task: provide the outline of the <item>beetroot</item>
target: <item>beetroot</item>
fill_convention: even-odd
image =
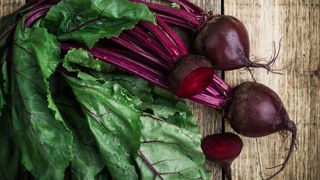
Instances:
[[[224,133],[222,134],[215,134],[208,136],[203,139],[201,143],[201,147],[206,158],[211,161],[218,163],[224,170],[228,179],[231,180],[231,168],[230,168],[232,161],[236,158],[237,158],[241,151],[243,146],[243,143],[239,136],[235,134],[231,133]]]
[[[211,60],[214,70],[232,70],[242,68],[248,68],[252,67],[257,68],[264,68],[272,72],[276,72],[269,67],[274,63],[277,58],[279,51],[274,51],[274,55],[263,64],[249,60],[250,51],[249,38],[247,30],[242,22],[232,16],[224,15],[213,15],[211,11],[207,12],[201,8],[187,0],[168,0],[166,1],[178,3],[180,5],[180,9],[174,8],[168,6],[147,2],[140,0],[130,0],[134,2],[143,3],[153,11],[156,12],[158,17],[168,24],[178,26],[188,30],[192,30],[197,33],[194,42],[194,49],[196,53],[202,55]],[[260,61],[264,59],[259,59]]]
[[[250,49],[248,32],[243,23],[234,17],[225,15],[216,15],[211,18],[204,26],[200,32],[197,36],[194,42],[194,48],[198,53],[203,55],[209,59],[212,63],[214,69],[221,70],[232,70],[241,68],[246,67],[261,67],[270,70],[270,66],[274,61],[277,57],[273,57],[268,63],[264,64],[260,64],[249,60]]]
[[[168,81],[171,87],[175,94],[179,97],[186,98],[198,93],[208,87],[212,80],[214,73],[214,71],[209,61],[202,56],[194,55],[190,55],[183,58],[177,62],[174,67],[171,71],[169,75]]]
[[[233,129],[238,133],[244,136],[251,137],[259,137],[269,135],[276,132],[284,131],[288,131],[292,133],[292,138],[290,148],[288,153],[280,169],[273,175],[269,179],[273,177],[282,171],[287,163],[292,153],[295,144],[297,131],[296,126],[294,122],[290,120],[287,112],[281,100],[277,94],[272,90],[266,86],[255,82],[246,82],[234,88],[233,92],[233,96],[231,102],[227,108],[226,113],[226,117],[229,121]]]

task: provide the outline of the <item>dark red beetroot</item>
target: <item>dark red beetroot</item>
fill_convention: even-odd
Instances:
[[[287,163],[293,150],[295,144],[297,131],[296,126],[294,122],[290,120],[286,110],[281,100],[277,94],[272,90],[266,86],[258,83],[252,82],[246,82],[234,88],[233,93],[233,98],[230,104],[227,109],[226,113],[226,117],[230,122],[232,128],[238,133],[245,136],[250,137],[259,137],[269,135],[276,132],[285,131],[290,131],[292,134],[292,138],[290,148],[286,158],[280,168],[275,174],[267,179],[270,179],[282,171]]]
[[[201,143],[201,147],[206,158],[211,161],[218,163],[224,170],[228,179],[231,180],[231,169],[230,167],[233,160],[238,157],[238,156],[241,152],[243,145],[243,143],[239,136],[235,134],[231,133],[224,133],[222,134],[215,134],[208,136],[203,139]]]
[[[212,67],[210,62],[202,56],[194,55],[190,55],[183,58],[176,63],[174,67],[171,71],[169,75],[168,80],[170,86],[177,96],[183,98],[190,97],[200,92],[206,88],[212,82],[212,78],[214,74],[214,71]]]
[[[194,48],[199,54],[203,55],[211,61],[214,69],[219,70],[232,70],[241,68],[246,67],[261,67],[270,70],[269,66],[273,63],[276,58],[276,56],[272,58],[269,62],[265,64],[261,64],[250,61],[249,58],[250,51],[249,38],[247,30],[243,23],[234,17],[225,15],[215,15],[206,23],[200,32],[197,36],[194,42]]]

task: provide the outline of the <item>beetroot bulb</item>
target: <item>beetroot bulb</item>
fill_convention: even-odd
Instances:
[[[231,133],[223,133],[219,134],[213,134],[206,137],[201,141],[201,147],[204,154],[207,160],[217,163],[224,169],[227,178],[230,180],[232,179],[231,174],[231,165],[233,160],[238,157],[241,152],[243,145],[243,143],[241,139],[238,135]]]
[[[203,55],[209,59],[212,63],[214,69],[219,70],[231,70],[238,69],[243,67],[248,68],[252,67],[259,68],[259,67],[267,69],[269,71],[271,70],[270,66],[272,65],[277,57],[275,54],[267,63],[263,64],[251,61],[249,58],[250,54],[250,47],[249,36],[246,28],[242,22],[236,18],[231,16],[223,15],[215,15],[208,21],[206,23],[196,37],[194,43],[194,48],[198,53]]]
[[[277,132],[281,132],[286,131],[291,132],[292,136],[290,147],[287,155],[279,170],[275,174],[268,178],[268,180],[272,178],[282,171],[285,167],[293,151],[295,145],[297,130],[295,123],[291,121],[285,108],[281,100],[277,94],[272,90],[266,86],[255,82],[245,82],[234,88],[232,100],[226,109],[226,119],[228,119],[230,123],[232,128],[238,133],[244,136],[251,137],[260,137],[272,134]]]
[[[175,94],[179,97],[189,97],[200,92],[205,88],[209,86],[212,81],[212,78],[214,74],[214,71],[211,64],[208,60],[201,56],[194,55],[190,55],[183,58],[176,63],[174,67],[169,74],[168,81]]]

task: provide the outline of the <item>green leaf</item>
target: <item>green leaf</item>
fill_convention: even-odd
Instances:
[[[5,180],[16,179],[19,173],[19,164],[20,164],[19,160],[20,156],[19,157],[19,152],[14,141],[9,123],[10,120],[8,114],[8,109],[4,109],[2,115],[0,115],[0,167],[0,177]]]
[[[93,179],[96,180],[112,180],[112,178],[109,171],[108,172],[107,168],[105,168]]]
[[[66,77],[68,83],[72,89],[77,100],[80,104],[89,124],[90,129],[94,135],[98,145],[100,152],[105,164],[112,175],[113,179],[137,179],[137,174],[134,165],[134,158],[137,157],[140,146],[140,135],[141,123],[139,117],[140,117],[140,113],[137,108],[141,102],[139,99],[133,96],[118,83],[94,81],[86,79],[78,79],[70,77]]]
[[[11,84],[12,110],[12,119],[15,136],[20,149],[22,164],[36,177],[40,179],[62,179],[64,175],[64,170],[67,167],[72,156],[72,136],[71,132],[66,126],[57,108],[52,99],[48,80],[54,72],[59,62],[60,53],[59,46],[55,37],[47,32],[45,28],[36,27],[24,29],[23,25],[23,21],[20,21],[15,34],[15,42],[13,52],[14,59],[11,70],[11,74],[12,80]]]
[[[143,102],[152,103],[153,103],[154,100],[152,90],[152,86],[146,81],[140,78],[130,75],[118,72],[116,73],[107,74],[101,73],[95,73],[93,74],[96,78],[106,80],[104,81],[109,81],[120,84],[122,86],[128,90],[131,94],[140,98]]]
[[[100,60],[94,58],[86,51],[82,49],[73,49],[69,51],[68,52],[63,61],[63,67],[67,69],[70,72],[75,72],[79,74],[77,75],[83,79],[89,79],[93,80],[97,79],[91,76],[86,73],[84,73],[77,67],[84,67],[95,71],[107,73],[115,71],[115,67],[112,65],[104,62]]]
[[[159,118],[148,115],[141,116],[142,125],[141,148],[139,151],[139,156],[136,160],[141,173],[142,178],[147,180],[152,179],[180,180],[193,179],[201,179],[205,180],[209,179],[209,174],[205,170],[204,165],[205,159],[200,148],[200,134],[196,133],[175,125],[169,123]]]
[[[171,7],[174,8],[180,9],[180,5],[176,3],[171,3]]]
[[[0,117],[2,113],[2,110],[6,104],[6,100],[7,84],[7,72],[6,68],[7,63],[5,62],[3,62],[1,67],[0,70],[1,70],[0,75]],[[0,58],[4,59],[6,58],[6,54],[5,56],[1,57]]]
[[[2,87],[0,87],[0,117],[2,113],[1,111],[4,107],[6,104],[5,95],[4,91]]]
[[[85,43],[88,47],[92,47],[99,39],[117,37],[123,30],[130,29],[141,20],[145,20],[155,22],[154,16],[146,6],[142,4],[133,3],[126,0],[63,0],[56,5],[52,7],[43,20],[42,24],[49,29],[50,32],[56,34],[60,40],[74,40],[80,43]]]
[[[15,18],[16,18],[16,14],[11,14],[1,17],[0,18],[0,34],[1,34],[9,27],[7,26],[12,26],[10,25],[14,24]]]
[[[9,85],[10,86],[8,73],[7,66],[7,62],[5,62],[2,64],[1,71],[2,75],[1,73],[2,78],[1,76],[2,82],[4,84],[2,84],[4,92],[7,94],[9,94],[9,87],[10,89]]]
[[[146,103],[142,104],[141,108],[142,110],[150,112],[157,117],[161,118],[167,122],[189,130],[190,131],[194,132],[198,132],[198,128],[194,117],[188,108],[186,103],[182,101],[176,101],[174,105],[169,106],[169,105],[158,104],[154,104]]]
[[[60,96],[55,99],[56,104],[57,104],[62,115],[64,119],[73,133],[73,157],[71,161],[72,177],[75,179],[83,179],[87,180],[94,179],[97,174],[103,169],[104,165],[99,153],[98,148],[96,144],[95,139],[91,131],[90,131],[88,123],[82,111],[80,106],[73,101],[75,100],[66,96]]]

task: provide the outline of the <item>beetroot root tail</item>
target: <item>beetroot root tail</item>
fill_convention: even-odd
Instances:
[[[278,59],[280,52],[280,48],[282,39],[280,39],[279,43],[279,47],[277,51],[276,46],[274,41],[273,43],[273,55],[268,59],[270,60],[266,60],[267,62],[263,64],[258,62],[249,60],[250,59],[245,59],[246,65],[247,68],[251,67],[256,68],[263,68],[267,70],[269,72],[277,74],[282,74],[279,71],[283,70],[281,69],[274,69],[270,68],[276,63],[274,62]]]
[[[221,164],[221,166],[224,171],[225,177],[226,175],[227,180],[232,180],[232,176],[231,171],[232,173],[231,167],[231,163],[230,162],[226,162],[226,163]]]
[[[277,175],[282,171],[283,171],[288,162],[295,147],[296,143],[297,134],[297,130],[296,126],[293,121],[289,121],[288,124],[288,131],[290,131],[292,135],[292,137],[290,147],[288,153],[283,163],[281,164],[267,169],[272,169],[277,167],[281,167],[278,171],[269,177],[265,179],[266,178],[262,178],[265,180],[269,180],[276,176]]]

